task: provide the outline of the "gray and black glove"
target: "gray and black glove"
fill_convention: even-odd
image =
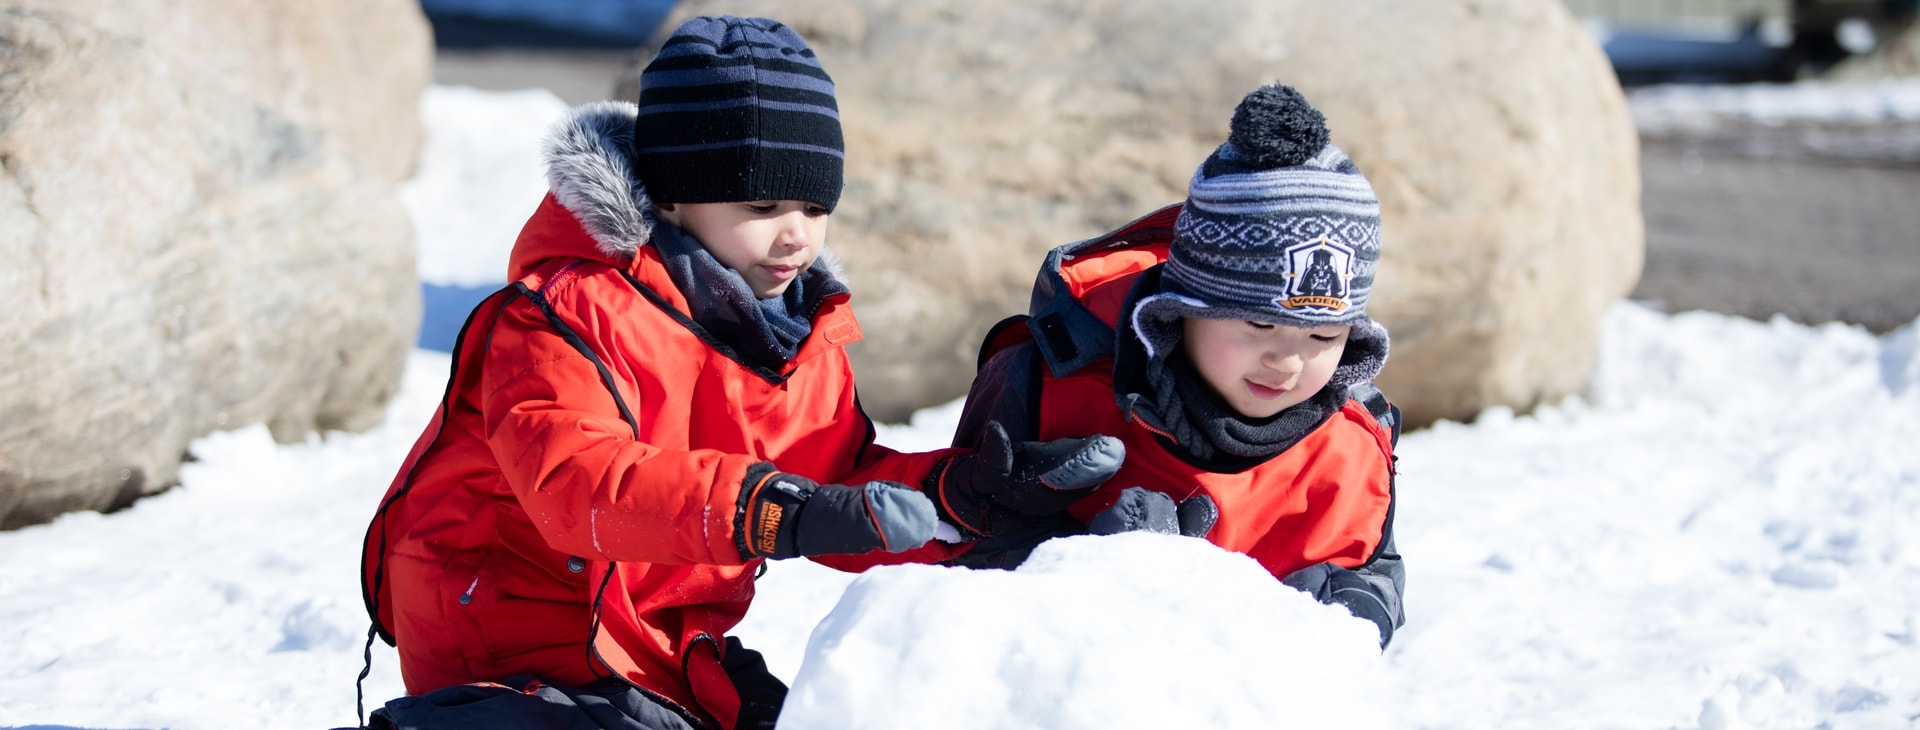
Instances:
[[[1177,503],[1168,495],[1137,486],[1125,488],[1115,503],[1088,522],[1088,531],[1092,534],[1105,535],[1142,531],[1204,538],[1211,530],[1218,518],[1218,507],[1209,495],[1201,494]]]
[[[942,518],[973,539],[996,537],[1032,528],[1036,522],[1047,522],[1112,476],[1120,468],[1125,452],[1123,443],[1106,435],[1013,443],[1001,423],[989,422],[980,450],[973,454],[949,457],[934,467],[924,486]]]
[[[1354,615],[1372,621],[1380,630],[1380,644],[1383,649],[1387,646],[1398,624],[1397,594],[1391,590],[1392,584],[1388,577],[1347,569],[1328,563],[1320,563],[1294,572],[1281,580],[1285,584],[1313,595],[1321,603],[1343,605]]]
[[[858,486],[819,484],[797,475],[777,471],[765,462],[748,470],[736,519],[736,544],[743,560],[759,557],[782,559],[800,556],[867,553],[876,550],[900,552],[921,546],[933,537],[937,516],[933,505],[923,494],[903,484],[874,480]]]

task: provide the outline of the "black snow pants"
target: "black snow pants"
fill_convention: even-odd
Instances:
[[[394,699],[372,713],[368,727],[372,730],[524,730],[710,730],[705,723],[685,716],[617,678],[605,679],[578,688],[546,683],[530,675],[519,675],[504,681],[458,685],[419,695]],[[723,665],[741,695],[742,704],[736,727],[740,730],[772,730],[787,692],[786,684],[770,673],[760,653],[742,647],[736,638],[729,637]]]

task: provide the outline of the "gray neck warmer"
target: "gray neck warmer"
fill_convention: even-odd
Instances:
[[[848,291],[845,286],[816,263],[788,286],[780,297],[757,299],[740,274],[722,264],[697,241],[680,228],[662,221],[654,225],[652,242],[660,252],[671,279],[687,298],[692,320],[744,365],[778,372],[797,352],[799,345],[811,331],[812,319],[824,297]]]

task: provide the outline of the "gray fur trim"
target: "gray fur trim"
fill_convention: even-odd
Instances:
[[[847,280],[843,265],[838,259],[836,254],[830,248],[823,246],[818,256],[809,269],[825,271],[834,280],[845,284]]]
[[[630,259],[650,238],[654,224],[651,202],[635,173],[629,157],[637,110],[632,102],[600,101],[577,107],[550,129],[543,149],[550,189],[560,204],[576,216],[604,254],[619,259]]]
[[[1149,360],[1162,359],[1182,336],[1181,319],[1188,316],[1195,316],[1198,311],[1210,309],[1205,303],[1193,298],[1174,293],[1165,293],[1144,297],[1134,307],[1132,324],[1136,335],[1143,345]]]
[[[1368,318],[1351,323],[1351,329],[1342,361],[1331,378],[1328,387],[1344,391],[1357,384],[1374,380],[1382,370],[1388,359],[1390,348],[1390,338],[1387,328],[1375,321]]]

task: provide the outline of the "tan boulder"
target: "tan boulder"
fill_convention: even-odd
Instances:
[[[1636,140],[1622,94],[1599,48],[1558,0],[1235,0],[1201,3],[1164,0],[981,2],[970,0],[691,0],[681,4],[662,32],[694,14],[764,15],[790,23],[810,40],[837,83],[848,140],[849,184],[830,238],[847,268],[868,338],[853,350],[863,401],[874,417],[887,421],[965,393],[981,336],[999,317],[1020,311],[1045,249],[1093,235],[1183,197],[1191,170],[1226,136],[1227,121],[1240,97],[1265,82],[1293,84],[1326,113],[1334,138],[1363,168],[1381,195],[1387,245],[1372,312],[1394,332],[1394,352],[1381,384],[1417,425],[1441,418],[1466,419],[1495,404],[1523,410],[1584,388],[1594,358],[1602,311],[1633,288],[1643,256]]]
[[[66,510],[115,508],[173,482],[188,441],[211,430],[265,422],[282,441],[298,440],[317,429],[360,429],[376,423],[394,390],[417,327],[420,309],[411,226],[397,196],[397,182],[410,173],[420,140],[418,98],[431,76],[431,36],[417,5],[409,0],[127,3],[104,0],[0,0],[0,280],[11,299],[0,316],[0,529],[43,521]]]

